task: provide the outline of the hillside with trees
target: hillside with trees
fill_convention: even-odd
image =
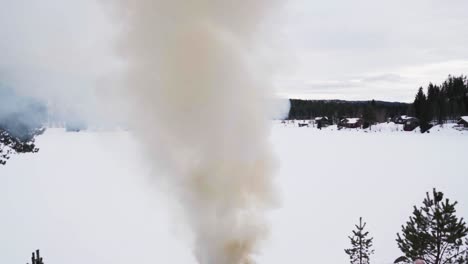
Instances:
[[[43,103],[35,99],[19,95],[12,90],[6,87],[0,86],[0,165],[5,165],[12,155],[24,153],[34,153],[39,150],[35,144],[35,137],[43,133],[47,115],[47,108]]]

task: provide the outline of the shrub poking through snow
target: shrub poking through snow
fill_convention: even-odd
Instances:
[[[36,250],[36,252],[33,252],[32,255],[31,260],[31,264],[44,264],[43,259],[44,258],[40,257],[40,253],[39,250]]]
[[[444,199],[444,194],[433,189],[432,195],[427,194],[423,202],[423,206],[419,208],[415,207],[412,215],[406,225],[402,225],[402,234],[397,233],[397,242],[400,249],[409,260],[423,259],[428,264],[442,264],[467,263],[466,254],[467,247],[464,243],[464,239],[468,233],[468,229],[462,217],[458,219],[455,214],[456,212],[455,208],[457,202],[450,203],[449,199]]]
[[[375,252],[372,248],[373,242],[373,237],[368,238],[369,232],[364,230],[366,225],[367,224],[362,222],[362,216],[359,219],[359,224],[355,225],[356,229],[352,231],[353,235],[349,237],[352,247],[349,249],[345,249],[345,253],[349,255],[351,264],[370,264],[370,256]]]

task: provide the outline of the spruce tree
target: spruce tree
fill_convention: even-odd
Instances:
[[[373,239],[372,237],[368,238],[369,234],[365,229],[366,223],[362,223],[362,216],[359,219],[359,225],[355,225],[356,229],[351,232],[353,232],[352,236],[349,236],[350,241],[352,247],[349,249],[345,249],[345,253],[349,255],[351,264],[370,264],[370,257],[374,252],[372,248]]]
[[[377,120],[376,116],[375,105],[376,105],[375,100],[373,100],[367,104],[364,108],[363,114],[363,118],[365,123],[365,127],[364,128],[370,127],[374,124],[375,124]]]
[[[420,120],[421,124],[425,124],[430,122],[430,115],[428,111],[428,103],[426,95],[425,95],[422,87],[420,87],[414,101],[415,114],[418,119]]]
[[[430,120],[432,120],[436,119],[440,124],[439,119],[439,110],[437,101],[439,96],[440,91],[438,87],[439,86],[433,85],[431,82],[428,87],[427,94],[427,104],[428,116]]]
[[[441,264],[466,263],[464,257],[467,248],[462,244],[464,239],[468,233],[468,229],[462,217],[458,219],[455,214],[456,212],[455,208],[457,202],[452,203],[447,199],[443,200],[444,196],[442,192],[438,192],[434,188],[431,197],[428,192],[423,202],[423,206],[419,208],[415,207],[412,215],[406,225],[402,225],[402,235],[397,234],[397,242],[398,246],[408,259],[413,260],[419,258],[424,259],[427,264]]]

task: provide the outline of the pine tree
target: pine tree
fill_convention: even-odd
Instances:
[[[466,252],[466,247],[463,246],[463,239],[468,235],[468,229],[463,219],[458,219],[455,214],[456,212],[455,207],[457,202],[452,203],[447,199],[443,200],[443,193],[433,190],[431,197],[428,192],[423,202],[423,206],[419,208],[415,207],[412,215],[406,225],[402,226],[402,235],[397,234],[397,242],[398,246],[408,259],[414,260],[418,258],[424,259],[427,264],[441,264],[466,263],[463,256]]]
[[[468,238],[466,238],[465,243],[465,253],[464,260],[463,258],[460,262],[460,264],[464,263],[462,264],[468,264]]]
[[[356,229],[352,231],[353,235],[349,237],[351,244],[352,248],[348,249],[345,249],[345,253],[349,255],[351,264],[370,264],[370,257],[374,252],[372,248],[373,239],[372,237],[368,238],[369,232],[364,231],[366,224],[362,222],[362,216],[359,219],[359,225],[355,225]]]

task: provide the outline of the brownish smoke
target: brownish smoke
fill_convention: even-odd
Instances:
[[[269,103],[271,96],[266,78],[260,69],[254,55],[245,51],[251,50],[256,27],[270,1],[241,1],[219,0],[185,1],[140,0],[119,2],[126,24],[123,46],[124,56],[128,64],[126,93],[132,102],[131,120],[137,134],[146,146],[152,161],[159,166],[163,165],[171,177],[171,181],[182,204],[191,228],[195,235],[195,254],[200,264],[252,264],[252,256],[256,253],[259,243],[268,233],[265,214],[272,206],[275,198],[272,181],[273,169],[273,159],[269,141]]]

